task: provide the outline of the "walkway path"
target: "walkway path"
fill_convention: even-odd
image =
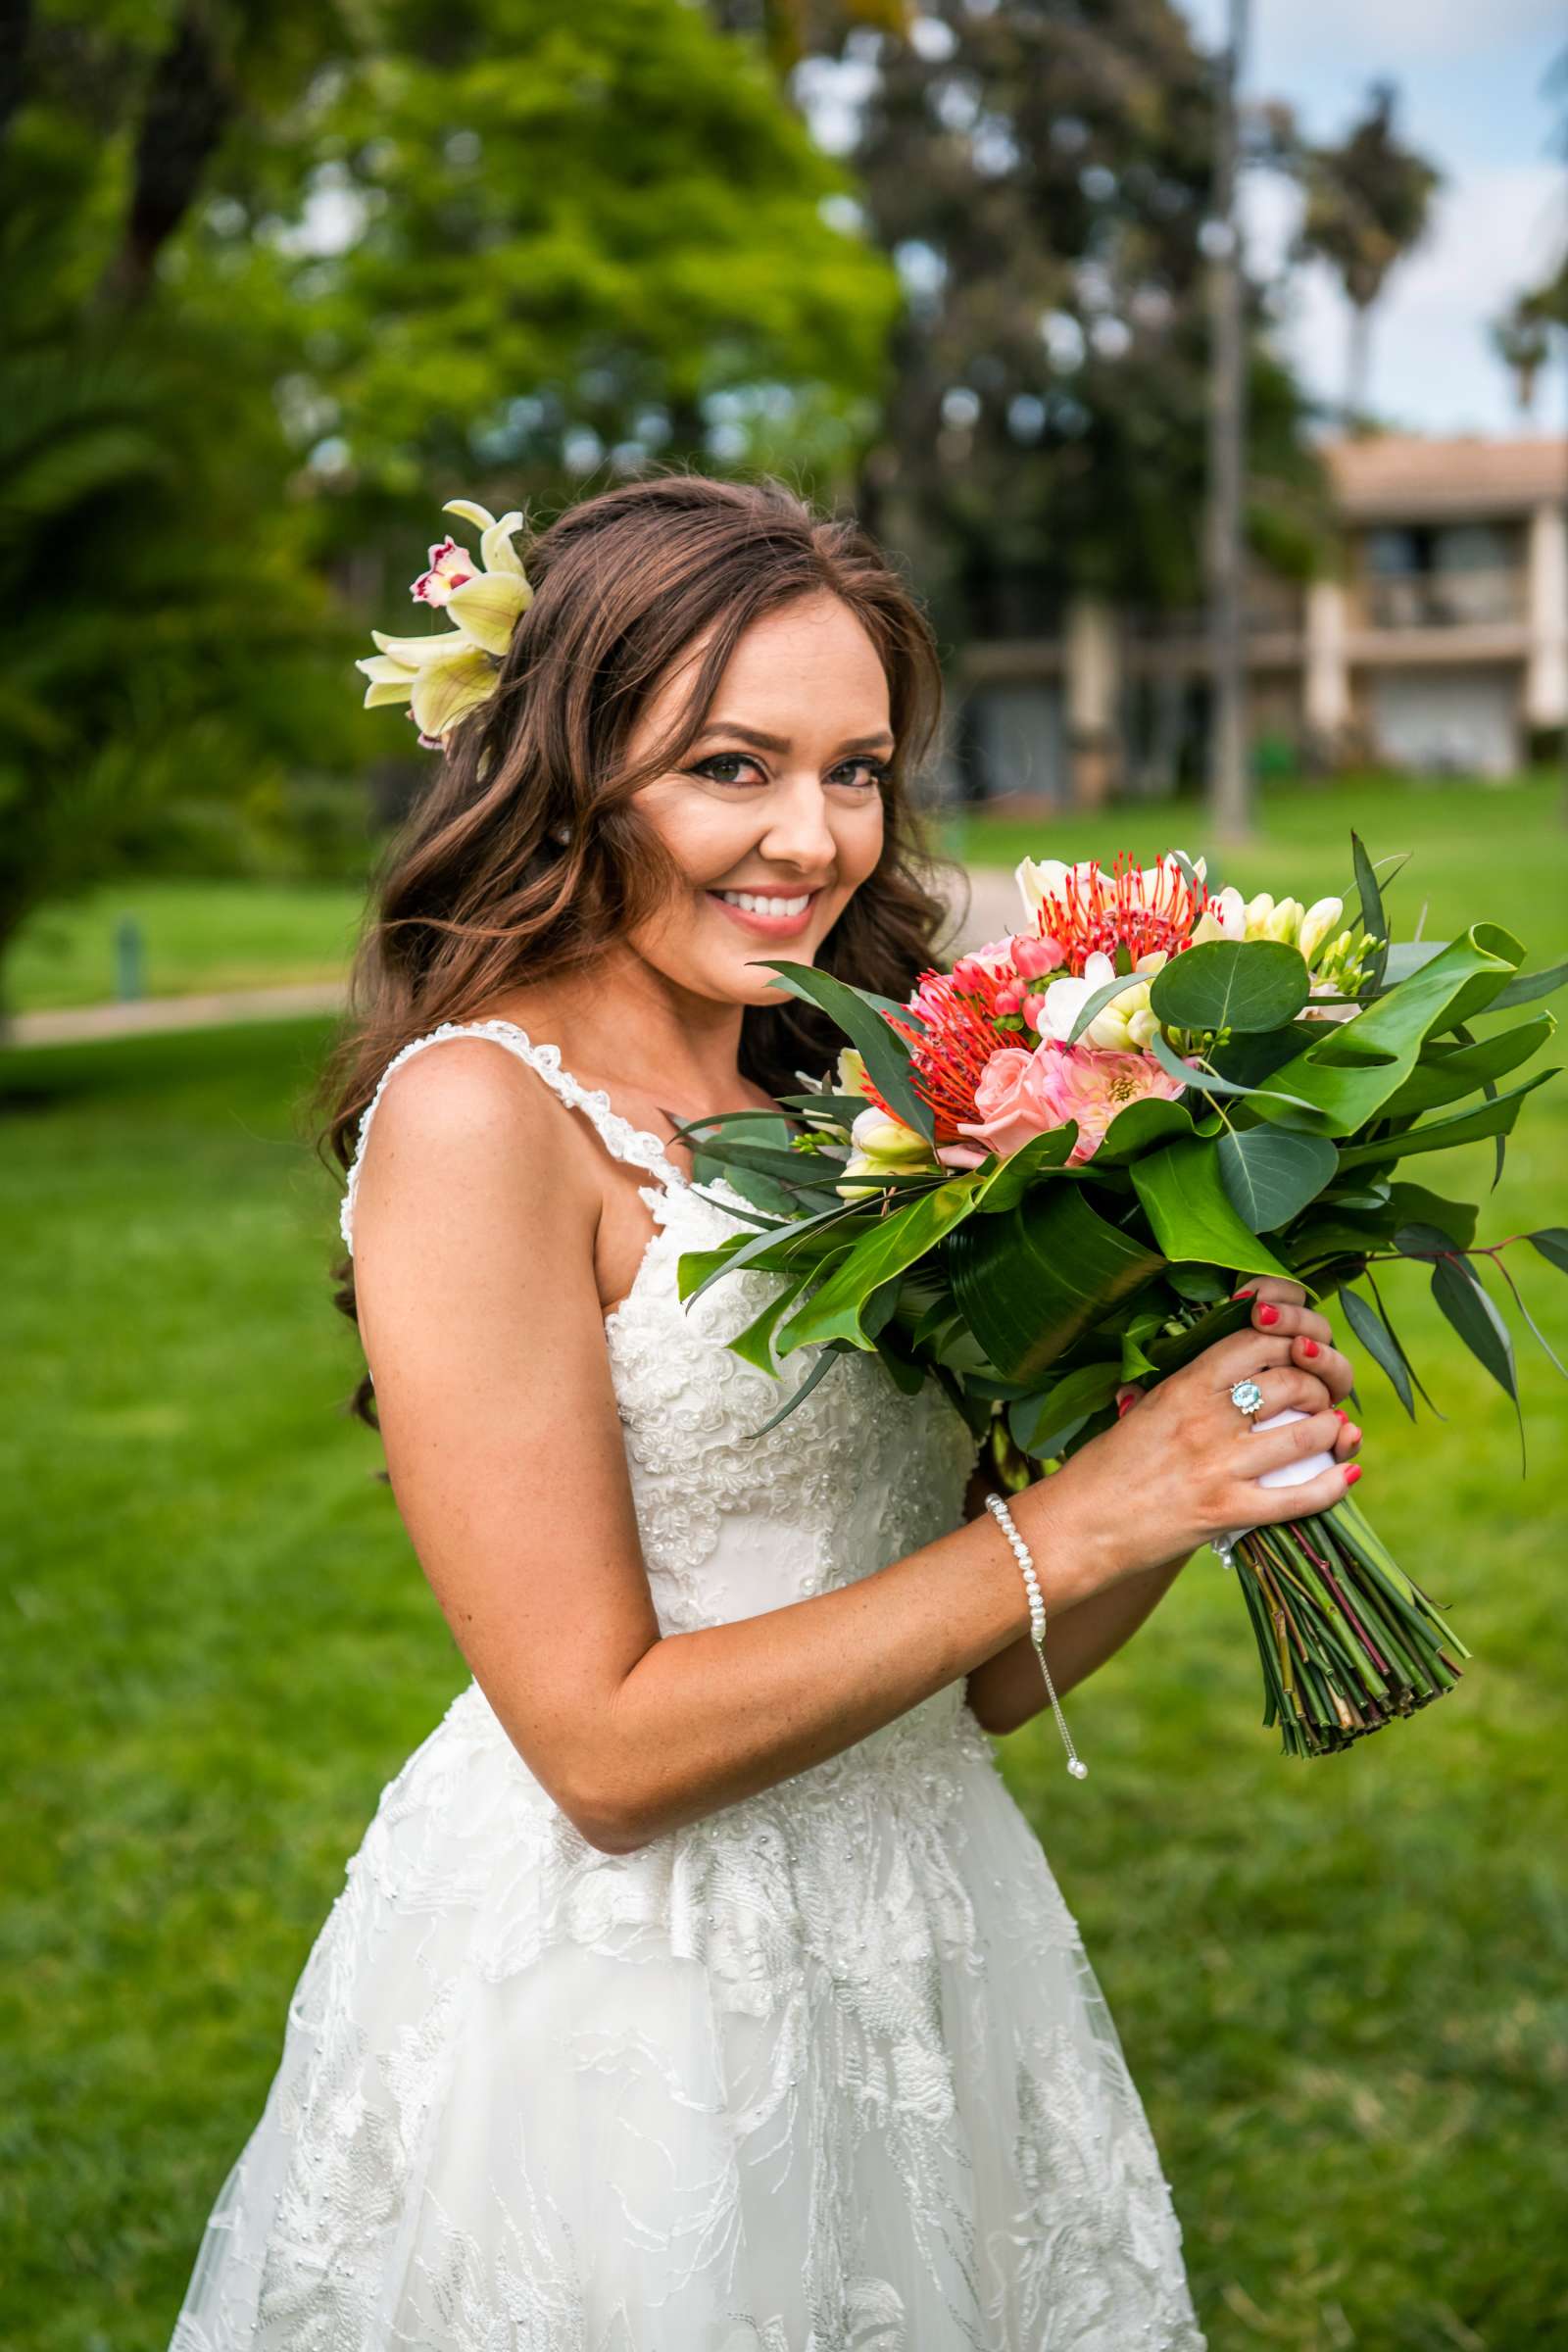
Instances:
[[[38,1046],[337,1012],[344,1003],[344,982],[330,981],[172,997],[152,997],[80,1007],[23,1012],[0,1024],[0,1046]],[[971,897],[968,915],[958,934],[958,944],[973,945],[999,936],[1017,923],[1020,910],[1012,875],[1003,869],[977,868],[970,873]]]

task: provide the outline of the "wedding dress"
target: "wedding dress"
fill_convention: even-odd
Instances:
[[[1201,2352],[1170,2193],[1106,2004],[1041,1846],[1009,1794],[958,1680],[837,1756],[624,1855],[597,1850],[544,1792],[472,1680],[389,1785],[299,1978],[267,2105],[215,2200],[171,2352]],[[816,1352],[785,1358],[782,1383],[723,1347],[773,1296],[773,1277],[743,1270],[682,1308],[675,1261],[737,1229],[723,1183],[693,1190],[662,1150],[512,1023],[446,1023],[394,1056],[362,1122],[341,1221],[350,1248],[358,1158],[386,1080],[413,1054],[450,1037],[494,1040],[589,1119],[612,1156],[646,1171],[655,1231],[629,1294],[605,1324],[651,1593],[664,1635],[740,1619],[850,1583],[958,1525],[975,1444],[938,1390],[903,1396],[870,1354],[840,1357],[794,1413],[760,1436]]]

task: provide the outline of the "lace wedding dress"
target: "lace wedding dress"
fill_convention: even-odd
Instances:
[[[957,1681],[836,1757],[627,1854],[609,1856],[588,1843],[535,1781],[473,1681],[389,1785],[294,1989],[275,2081],[208,2220],[171,2352],[1201,2352],[1173,2208],[1142,2105],[1075,1924]],[[386,1080],[412,1054],[452,1037],[490,1039],[517,1055],[652,1184],[642,1192],[658,1226],[632,1288],[605,1324],[646,1565],[662,1630],[669,1636],[769,1610],[854,1581],[956,1526],[975,1446],[941,1393],[898,1394],[875,1356],[844,1356],[780,1425],[759,1437],[815,1352],[785,1358],[783,1385],[723,1347],[769,1299],[772,1277],[743,1271],[682,1309],[675,1260],[736,1230],[723,1184],[693,1190],[661,1149],[561,1067],[559,1049],[495,1020],[443,1025],[394,1057],[361,1125],[359,1152]],[[350,1247],[358,1157],[341,1210]]]

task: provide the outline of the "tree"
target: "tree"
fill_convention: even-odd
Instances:
[[[243,321],[220,338],[180,319],[153,283],[158,249],[176,223],[147,203],[163,65],[183,41],[180,16],[149,7],[121,10],[113,29],[65,12],[19,24],[0,120],[0,593],[8,612],[7,660],[0,683],[0,954],[33,906],[93,882],[155,843],[280,795],[290,772],[329,744],[341,695],[331,678],[326,595],[307,567],[305,534],[280,493],[289,461],[265,373],[266,347]]]
[[[504,469],[509,498],[553,493],[600,467],[634,468],[650,457],[844,466],[874,420],[897,288],[883,260],[831,214],[847,183],[784,103],[762,54],[674,0],[581,0],[568,12],[549,0],[403,0],[382,10],[380,46],[349,65],[301,121],[304,175],[277,191],[278,159],[261,158],[242,234],[273,247],[267,266],[300,318],[309,358],[290,393],[324,444],[336,486],[373,500]]]
[[[844,189],[842,170],[813,150],[759,45],[729,37],[682,0],[119,0],[113,12],[67,0],[32,20],[24,0],[0,0],[9,38],[0,47],[0,571],[11,618],[0,707],[0,951],[29,908],[168,845],[171,824],[207,828],[276,804],[301,768],[348,773],[375,756],[350,663],[396,579],[447,496],[499,472],[507,497],[558,497],[587,470],[643,464],[652,450],[755,464],[798,460],[846,473],[873,420],[896,284],[886,263],[823,205]]]
[[[846,52],[872,71],[853,148],[869,229],[899,267],[905,289],[884,425],[861,469],[859,504],[874,528],[912,559],[947,635],[1030,635],[1055,628],[1068,593],[1089,588],[1139,610],[1196,606],[1202,601],[1208,329],[1201,232],[1212,190],[1213,83],[1182,12],[1166,0],[1017,0],[986,12],[947,0],[923,10],[906,36],[852,34]],[[1247,289],[1251,537],[1282,559],[1304,554],[1314,527],[1317,470],[1295,433],[1300,404],[1289,374],[1267,349],[1256,289]]]
[[[1344,415],[1347,428],[1367,414],[1370,377],[1370,329],[1372,313],[1394,269],[1416,248],[1428,230],[1433,197],[1444,182],[1440,170],[1396,136],[1396,86],[1386,79],[1371,85],[1366,113],[1339,145],[1304,148],[1301,159],[1305,203],[1297,242],[1298,258],[1322,258],[1339,276],[1351,311]]]

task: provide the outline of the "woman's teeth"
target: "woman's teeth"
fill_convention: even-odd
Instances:
[[[795,915],[805,911],[810,902],[810,893],[786,898],[760,895],[755,893],[725,890],[714,894],[744,911],[782,917]]]

